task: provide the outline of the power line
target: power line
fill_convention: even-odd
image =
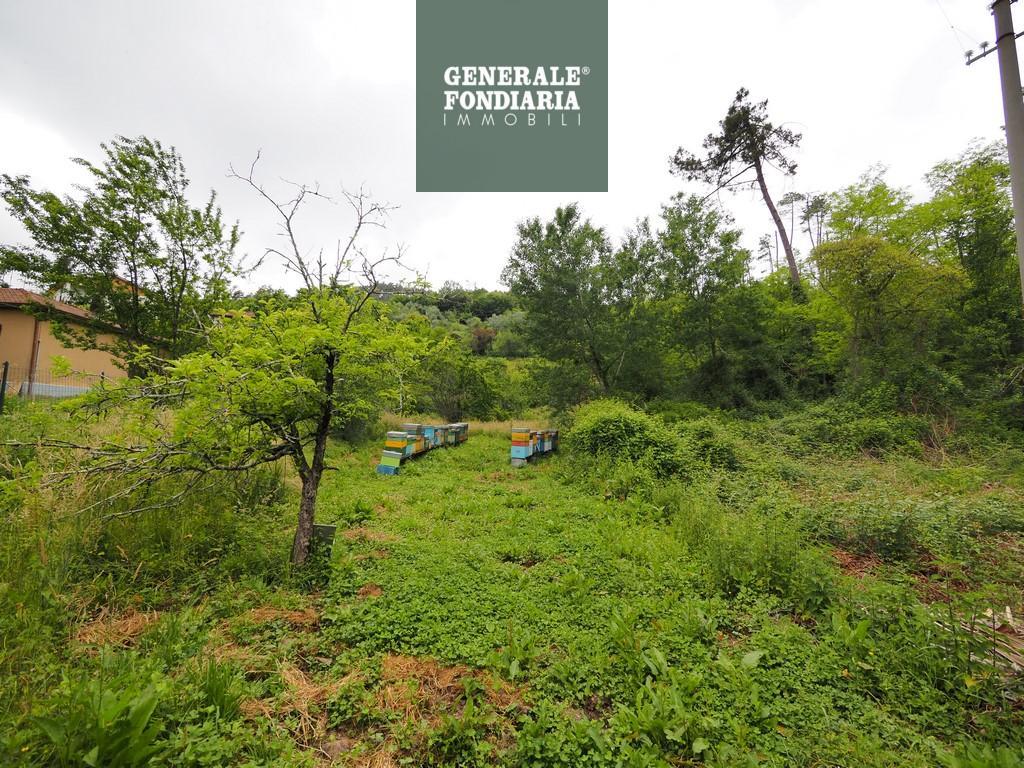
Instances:
[[[953,24],[948,14],[942,4],[940,0],[935,0],[935,3],[945,19],[961,51],[966,49],[960,36],[960,34],[957,29]]]
[[[975,36],[963,28],[955,25],[942,3],[942,0],[934,0],[935,4],[945,20],[950,30],[953,35],[960,52],[969,56],[973,51],[969,51],[969,45],[974,45],[980,47],[985,51],[988,47],[988,43],[981,41]],[[968,45],[964,45],[964,40],[961,34],[973,42]]]

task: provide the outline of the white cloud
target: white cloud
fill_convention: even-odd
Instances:
[[[920,178],[933,163],[959,153],[972,138],[998,139],[1002,120],[995,57],[967,69],[959,47],[992,37],[990,15],[974,0],[867,0],[854,4],[799,0],[744,0],[716,4],[674,0],[610,0],[610,192],[601,195],[415,193],[414,101],[415,3],[410,0],[372,2],[187,2],[157,5],[113,1],[73,4],[50,0],[13,0],[0,11],[0,171],[31,174],[41,183],[60,189],[77,179],[68,155],[96,156],[98,143],[114,135],[147,133],[181,149],[197,190],[218,189],[226,214],[243,222],[245,249],[258,253],[274,236],[272,213],[241,185],[224,178],[228,163],[248,164],[258,148],[264,149],[263,177],[272,183],[277,176],[354,187],[365,182],[375,193],[402,206],[394,215],[392,237],[409,245],[409,262],[437,284],[447,279],[495,287],[522,217],[550,215],[556,205],[576,198],[592,218],[616,237],[639,216],[652,216],[682,184],[668,174],[668,158],[679,144],[695,149],[716,125],[739,85],[747,86],[756,98],[769,98],[772,118],[804,132],[796,179],[774,179],[773,190],[830,190],[846,184],[876,161],[889,165],[892,182],[921,190]],[[750,192],[724,197],[752,247],[772,225],[759,199]],[[310,247],[332,248],[345,226],[339,208],[311,210],[304,236]],[[16,224],[0,215],[0,241],[20,238]],[[288,284],[278,268],[267,266],[255,282]],[[951,31],[943,11],[961,30]]]

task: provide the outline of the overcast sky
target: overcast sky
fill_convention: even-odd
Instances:
[[[771,117],[804,133],[795,179],[773,179],[773,192],[832,190],[850,183],[874,163],[888,165],[892,182],[923,193],[922,175],[936,162],[959,154],[972,139],[999,139],[1002,120],[995,55],[967,68],[961,51],[994,37],[985,0],[731,0],[610,0],[609,193],[415,193],[415,2],[411,0],[234,0],[165,2],[66,0],[3,0],[0,4],[0,172],[30,174],[36,183],[61,192],[84,178],[68,157],[98,158],[98,143],[114,136],[146,134],[180,149],[198,199],[215,187],[227,217],[241,221],[244,251],[259,255],[276,237],[272,213],[248,188],[225,177],[229,163],[244,166],[262,149],[261,176],[272,191],[280,178],[319,182],[325,191],[364,184],[378,197],[399,205],[386,240],[408,246],[408,263],[436,285],[451,279],[470,286],[496,287],[521,219],[551,214],[557,205],[577,199],[591,218],[617,239],[637,217],[652,216],[683,184],[668,173],[668,158],[679,145],[695,149],[722,117],[738,86],[747,86],[755,99],[768,98]],[[348,225],[343,209],[324,205],[300,222],[304,249],[331,248]],[[773,226],[758,197],[746,192],[722,197],[752,248]],[[255,284],[295,286],[279,265],[269,263],[252,279]],[[24,239],[19,226],[4,212],[0,214],[0,243]]]

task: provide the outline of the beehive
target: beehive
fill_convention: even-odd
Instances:
[[[404,457],[404,453],[395,451],[385,450],[383,452],[380,464],[386,466],[397,468],[401,466],[401,461]]]
[[[514,465],[521,466],[516,464],[516,460],[520,460],[524,462],[529,459],[532,454],[532,449],[531,434],[529,428],[525,427],[517,427],[513,426],[511,434],[512,443],[511,448],[511,456]]]
[[[468,431],[469,427],[468,423],[462,422],[449,424],[448,427],[454,434],[454,444],[458,445],[464,442],[468,439]]]
[[[414,423],[402,424],[402,429],[397,431],[389,431],[386,436],[385,446],[380,463],[377,467],[377,473],[391,475],[398,474],[403,461],[426,452],[436,447],[453,446],[464,442],[468,437],[468,423],[459,423],[447,425],[425,425]]]
[[[538,455],[549,453],[557,449],[558,437],[558,430],[532,430],[528,427],[518,426],[513,426],[511,430],[511,444],[510,455],[512,466],[517,467],[525,466],[529,460]]]

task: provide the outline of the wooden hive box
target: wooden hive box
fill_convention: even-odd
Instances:
[[[407,435],[405,432],[395,431],[389,431],[386,436],[385,447],[386,450],[399,451],[404,452],[407,441]]]
[[[382,455],[380,464],[386,466],[399,467],[404,456],[404,453],[396,451],[385,450]]]

